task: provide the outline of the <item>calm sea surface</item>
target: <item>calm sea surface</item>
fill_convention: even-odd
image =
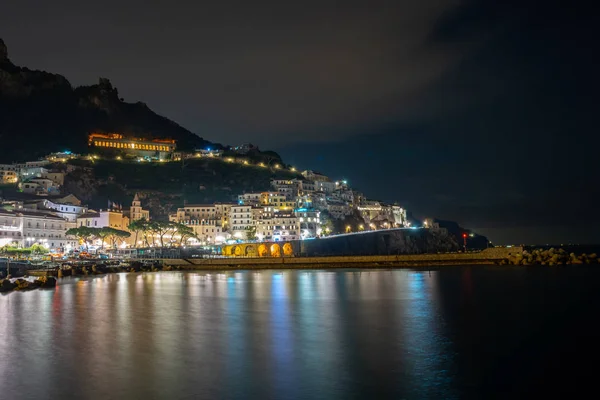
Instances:
[[[122,274],[61,280],[57,289],[0,295],[0,399],[388,399],[516,398],[529,394],[568,392],[573,399],[583,396],[582,387],[597,382],[598,348],[598,314],[600,310],[600,268],[545,268],[447,267],[436,270],[321,270]]]

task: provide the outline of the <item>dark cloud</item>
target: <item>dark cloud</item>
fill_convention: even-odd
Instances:
[[[108,76],[127,100],[140,100],[206,138],[227,143],[251,141],[275,149],[298,166],[320,169],[336,177],[344,177],[374,197],[402,202],[417,215],[453,219],[481,230],[499,242],[600,241],[600,235],[588,227],[600,223],[595,204],[598,194],[597,132],[598,88],[597,15],[587,2],[530,1],[348,1],[262,2],[230,1],[206,3],[164,1],[42,2],[25,0],[4,5],[0,18],[0,36],[6,40],[12,59],[18,64],[64,73],[75,85],[95,82],[98,76]]]

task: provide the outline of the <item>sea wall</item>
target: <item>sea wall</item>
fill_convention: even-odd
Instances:
[[[293,254],[307,257],[318,256],[355,255],[380,255],[413,254],[448,252],[457,251],[459,247],[454,238],[444,229],[392,229],[372,231],[296,242]]]
[[[512,256],[524,252],[520,246],[511,248],[491,248],[479,252],[463,253],[420,254],[406,255],[345,256],[301,257],[238,258],[232,258],[196,259],[167,259],[163,260],[164,265],[178,266],[184,269],[218,269],[229,268],[252,269],[287,268],[319,268],[380,267],[427,266],[473,264],[495,264]]]

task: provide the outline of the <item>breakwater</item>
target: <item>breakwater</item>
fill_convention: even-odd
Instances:
[[[375,268],[388,267],[392,268],[430,266],[457,265],[482,265],[499,264],[512,257],[523,253],[523,247],[514,247],[510,248],[492,248],[483,250],[479,252],[401,255],[349,256],[303,257],[244,258],[239,257],[180,259],[166,259],[162,261],[165,266],[176,266],[184,270],[223,269],[233,268],[240,269],[285,269],[326,268]]]

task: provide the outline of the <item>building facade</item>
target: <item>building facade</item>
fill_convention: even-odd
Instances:
[[[144,210],[141,205],[141,202],[137,193],[136,193],[133,200],[130,208],[130,212],[129,217],[130,221],[136,221],[141,219],[150,220],[150,215],[149,210]]]
[[[147,140],[139,138],[129,138],[117,133],[111,133],[107,134],[99,133],[93,133],[88,136],[88,147],[95,148],[101,150],[115,150],[136,156],[153,158],[158,159],[166,159],[171,157],[176,148],[175,141],[170,139],[159,139]]]
[[[0,210],[0,246],[8,244],[15,244],[21,247],[29,247],[35,244],[39,244],[51,250],[64,250],[76,246],[76,240],[67,237],[66,232],[69,227],[68,222],[57,216],[25,210],[11,211]]]
[[[297,240],[301,239],[301,236],[299,220],[293,213],[279,213],[277,212],[269,216],[263,216],[256,224],[256,236],[259,241],[280,241]]]
[[[239,239],[246,239],[246,233],[250,228],[254,226],[252,206],[246,205],[233,205],[230,210],[229,223],[230,221],[229,231],[234,238]]]

